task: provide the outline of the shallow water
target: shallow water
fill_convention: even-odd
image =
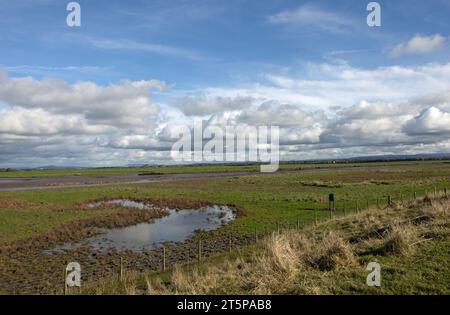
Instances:
[[[104,205],[116,205],[122,207],[129,208],[133,208],[143,210],[147,210],[156,209],[156,207],[150,204],[149,204],[142,202],[135,201],[127,199],[114,199],[116,200],[100,201],[91,203],[87,206],[90,208],[95,208]]]
[[[135,251],[142,251],[156,248],[166,242],[181,242],[193,236],[194,232],[198,230],[202,230],[207,231],[216,229],[223,225],[228,223],[235,219],[236,215],[234,207],[214,205],[195,209],[177,210],[179,209],[168,209],[169,215],[158,219],[154,219],[149,222],[139,224],[123,228],[110,229],[106,233],[89,238],[79,243],[68,243],[57,249],[52,250],[52,252],[75,248],[87,245],[100,252],[134,250]],[[128,200],[117,200],[115,201],[108,201],[109,204],[119,204],[123,206],[132,207],[151,211],[154,206]],[[95,206],[102,205],[98,202]]]

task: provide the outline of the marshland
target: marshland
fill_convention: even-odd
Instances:
[[[279,172],[272,174],[259,174],[257,166],[216,166],[46,171],[19,171],[1,172],[9,178],[48,178],[61,185],[0,191],[0,293],[11,294],[63,294],[63,270],[69,261],[79,262],[82,269],[82,293],[92,294],[225,293],[286,293],[290,294],[309,293],[424,293],[449,294],[448,245],[448,203],[445,192],[450,186],[450,165],[447,161],[367,163],[310,165],[300,164],[282,164]],[[162,179],[149,182],[109,181],[96,185],[71,187],[75,181],[65,181],[64,176],[76,176],[82,180],[75,184],[83,184],[83,176],[138,176],[143,172]],[[383,269],[383,285],[379,288],[367,287],[365,266],[370,261],[379,261]],[[333,212],[329,208],[329,194],[334,194],[336,199]],[[175,176],[181,174],[201,174],[196,176]],[[75,288],[69,294],[79,294]]]

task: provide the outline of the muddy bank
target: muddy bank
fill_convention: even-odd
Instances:
[[[134,225],[121,228],[108,229],[105,233],[82,240],[84,241],[73,243],[66,243],[61,246],[45,252],[51,255],[61,251],[88,246],[99,252],[104,253],[115,251],[123,252],[129,250],[137,252],[141,252],[157,248],[168,242],[181,242],[186,240],[193,236],[197,231],[209,231],[217,229],[236,219],[236,212],[234,208],[228,206],[218,205],[214,205],[190,209],[179,209],[167,208],[168,214],[163,217]],[[151,211],[154,206],[128,200],[121,199],[117,200],[108,201],[107,204],[121,204],[130,207],[135,207],[144,211]],[[97,203],[90,205],[95,206],[105,205]]]
[[[151,211],[129,208],[122,208],[117,212],[103,217],[79,220],[61,226],[49,232],[42,235],[0,246],[0,291],[7,293],[56,293],[61,291],[61,270],[69,261],[76,261],[81,264],[83,271],[83,280],[92,280],[100,277],[113,275],[118,272],[120,257],[124,257],[127,269],[144,270],[158,270],[162,263],[162,252],[160,247],[139,252],[129,250],[121,251],[109,250],[105,252],[92,246],[83,246],[69,249],[49,255],[45,251],[68,242],[75,242],[104,233],[108,229],[127,227],[164,217],[168,214],[167,207],[172,206],[185,209],[194,209],[206,205],[212,205],[212,203],[203,201],[184,199],[170,199],[132,198],[136,201],[156,205],[157,209]],[[214,253],[228,250],[230,242],[230,235],[224,235],[222,230],[195,233],[192,237],[182,242],[166,243],[166,258],[167,266],[177,263],[184,263],[191,262],[197,259],[198,251],[198,240],[202,238],[202,256],[206,257]],[[77,205],[77,211],[93,211],[90,206],[94,202],[113,200],[117,198],[107,198],[98,200],[92,200]],[[247,244],[252,237],[243,235],[236,235],[231,238],[232,246]],[[114,208],[118,205],[104,203],[97,206]],[[236,207],[237,216],[246,215],[242,209]]]
[[[68,262],[76,261],[80,263],[82,270],[82,281],[94,281],[106,276],[119,276],[121,256],[124,260],[124,267],[126,271],[157,271],[162,269],[163,253],[162,248],[145,251],[140,253],[135,251],[101,253],[89,247],[83,247],[62,252],[52,256],[46,255],[41,252],[32,251],[26,254],[13,253],[8,259],[1,258],[0,270],[1,290],[6,293],[13,294],[61,294],[63,286],[62,271]],[[227,252],[231,243],[232,248],[253,243],[255,240],[253,235],[245,235],[237,234],[231,236],[223,232],[211,231],[212,232],[199,233],[190,239],[183,242],[166,244],[166,267],[171,268],[175,264],[186,264],[196,262],[198,258],[198,242],[201,238],[201,260],[215,253]]]

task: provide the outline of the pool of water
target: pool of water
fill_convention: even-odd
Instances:
[[[100,252],[133,250],[134,251],[143,251],[156,248],[166,242],[180,242],[192,237],[195,232],[199,230],[207,231],[216,229],[230,222],[236,218],[236,212],[234,208],[228,206],[214,205],[204,207],[197,209],[168,209],[169,214],[165,217],[123,228],[117,228],[108,230],[105,234],[95,236],[78,243],[68,243],[57,249],[51,251],[55,252],[87,245]],[[133,201],[115,200],[102,203],[114,204],[146,210],[151,210],[154,206]],[[101,203],[97,203],[92,207],[101,205]]]
[[[88,205],[89,208],[96,208],[103,205],[114,205],[126,208],[133,208],[143,210],[149,210],[156,209],[157,207],[151,204],[145,203],[143,202],[126,199],[115,199],[113,200],[101,201],[93,202],[89,204]]]

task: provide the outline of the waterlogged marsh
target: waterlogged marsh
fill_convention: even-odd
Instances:
[[[55,250],[58,251],[76,248],[83,246],[89,246],[93,249],[100,252],[132,250],[137,251],[151,250],[167,242],[181,242],[191,237],[197,231],[210,231],[218,228],[230,222],[236,218],[236,211],[233,207],[218,205],[200,207],[197,209],[175,209],[167,208],[168,215],[157,219],[127,227],[110,229],[105,233],[89,238],[77,243],[68,243]],[[117,199],[115,200],[103,201],[90,203],[87,207],[94,208],[106,205],[116,205],[127,208],[133,208],[145,211],[151,211],[157,208],[153,205],[126,199]]]

